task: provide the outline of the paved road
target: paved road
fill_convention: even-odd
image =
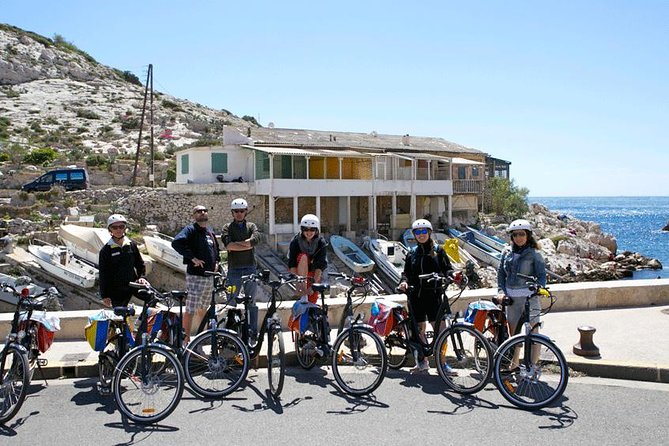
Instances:
[[[281,403],[272,403],[265,396],[267,382],[264,371],[251,371],[248,386],[223,401],[205,402],[184,392],[184,399],[173,414],[157,426],[141,427],[123,421],[111,397],[101,398],[94,389],[94,379],[74,379],[50,380],[48,388],[36,381],[20,413],[8,426],[0,427],[0,437],[10,437],[12,445],[54,444],[58,445],[167,444],[291,445],[300,444],[511,444],[532,442],[569,444],[664,444],[669,433],[666,418],[669,385],[663,384],[572,377],[563,400],[556,406],[532,413],[511,408],[491,384],[475,397],[464,397],[446,391],[438,375],[412,376],[404,372],[392,372],[372,398],[354,398],[340,394],[330,373],[324,368],[305,372],[300,369],[290,369]]]

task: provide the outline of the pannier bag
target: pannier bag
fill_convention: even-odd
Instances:
[[[115,325],[112,323],[122,321],[122,317],[116,316],[112,310],[101,310],[88,317],[88,323],[84,329],[86,340],[94,351],[103,351],[108,341],[114,334],[112,327]],[[134,346],[134,340],[128,329],[126,332],[126,337],[128,340],[130,346]]]
[[[321,308],[310,302],[302,302],[298,300],[293,306],[288,323],[288,328],[292,331],[303,334],[307,331],[315,331],[315,327],[312,327],[313,313]]]
[[[485,323],[489,312],[494,311],[502,311],[499,307],[491,301],[479,300],[480,301],[471,302],[468,307],[465,313],[465,322],[472,324],[478,331],[483,332],[485,328]]]
[[[369,319],[368,324],[373,327],[374,331],[378,334],[383,337],[387,336],[397,325],[398,321],[395,315],[395,309],[401,309],[401,305],[397,303],[383,299],[378,299],[372,304],[371,315]]]
[[[31,320],[37,322],[38,329],[36,334],[37,346],[40,352],[44,353],[49,349],[53,342],[55,334],[55,332],[60,330],[60,322],[58,317],[52,314],[48,314],[44,311],[32,311]],[[25,322],[25,314],[24,312],[20,318],[20,328],[25,330],[26,325]]]

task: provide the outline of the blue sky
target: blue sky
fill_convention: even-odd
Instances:
[[[0,21],[50,37],[59,34],[106,65],[133,72],[144,80],[149,62],[154,65],[154,88],[169,94],[241,115],[253,115],[264,125],[272,121],[277,127],[437,136],[512,162],[511,171],[516,185],[529,188],[531,196],[572,196],[669,195],[669,1],[567,0],[559,2],[537,1],[360,1],[197,1],[57,1],[0,0]]]

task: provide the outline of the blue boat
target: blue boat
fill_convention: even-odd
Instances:
[[[477,239],[472,231],[468,231],[462,232],[455,229],[447,229],[450,235],[458,239],[464,249],[481,262],[491,265],[496,268],[499,266],[501,258],[501,252],[481,242]]]
[[[330,236],[330,243],[336,255],[350,268],[357,273],[367,272],[372,270],[375,264],[360,248],[351,241],[341,236],[335,235]]]
[[[506,246],[507,246],[507,242],[497,237],[488,235],[474,228],[467,226],[468,231],[472,233],[475,239],[480,242],[499,252],[503,251]]]

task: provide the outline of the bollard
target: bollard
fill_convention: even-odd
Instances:
[[[579,326],[578,330],[580,334],[580,341],[573,346],[573,353],[580,356],[589,357],[599,357],[600,355],[599,349],[593,342],[593,336],[596,331],[595,327],[589,326]]]

